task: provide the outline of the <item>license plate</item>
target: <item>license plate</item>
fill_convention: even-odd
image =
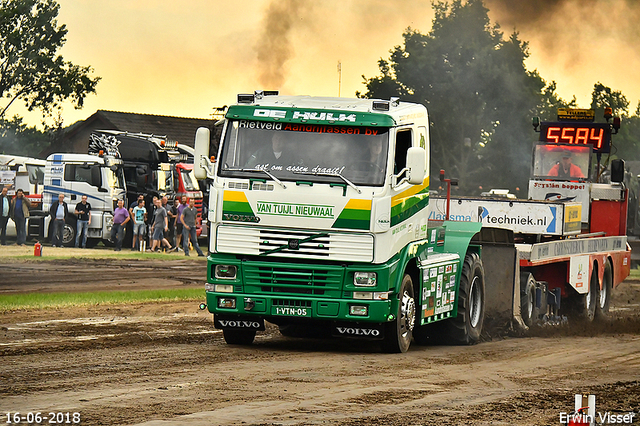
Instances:
[[[311,308],[305,307],[271,307],[271,315],[284,316],[307,317],[311,317]]]

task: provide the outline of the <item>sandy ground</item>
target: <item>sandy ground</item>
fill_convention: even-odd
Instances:
[[[197,302],[154,303],[124,306],[97,306],[0,313],[0,421],[7,423],[6,413],[42,412],[45,417],[52,413],[80,413],[82,425],[537,425],[559,425],[560,413],[572,411],[575,393],[595,393],[598,412],[635,413],[633,424],[640,424],[640,282],[627,280],[615,290],[610,320],[597,324],[579,324],[539,330],[526,336],[497,335],[475,346],[413,346],[407,354],[381,354],[377,342],[345,340],[296,339],[282,337],[274,326],[259,334],[253,347],[227,346],[206,312],[197,310]],[[52,262],[3,262],[0,258],[0,295],[28,291],[74,291],[160,287],[201,286],[207,265],[200,259],[167,255],[166,259],[141,260],[113,259],[74,259]]]

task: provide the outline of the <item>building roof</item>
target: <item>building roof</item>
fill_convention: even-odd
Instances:
[[[100,121],[111,124],[113,130],[127,131],[137,133],[146,133],[161,136],[165,136],[169,139],[193,147],[195,138],[196,131],[198,127],[210,127],[214,124],[214,119],[209,119],[176,117],[111,111],[99,110],[84,122],[93,121],[94,116],[99,116]]]
[[[194,146],[196,130],[200,127],[206,127],[214,131],[215,119],[177,117],[99,110],[86,119],[75,123],[66,128],[62,137],[43,150],[39,155],[45,159],[50,153],[70,152],[86,153],[89,145],[89,134],[96,130],[110,130],[125,131],[133,133],[142,133],[165,137],[170,140],[192,147]]]

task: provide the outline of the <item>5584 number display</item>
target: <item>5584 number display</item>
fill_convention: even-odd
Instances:
[[[540,140],[549,143],[565,144],[588,145],[592,145],[594,153],[607,153],[610,151],[611,139],[611,129],[608,123],[553,122],[542,122],[540,125]]]

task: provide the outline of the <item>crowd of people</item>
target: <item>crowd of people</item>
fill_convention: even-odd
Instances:
[[[127,223],[131,220],[133,233],[131,250],[145,250],[148,235],[150,245],[148,251],[157,252],[165,248],[167,252],[178,251],[183,251],[186,256],[190,255],[190,244],[195,249],[199,256],[204,256],[197,239],[196,228],[197,211],[194,199],[187,200],[186,196],[177,199],[171,204],[166,196],[161,198],[153,197],[152,205],[148,211],[142,194],[129,206],[128,211],[124,206],[124,200],[118,200],[118,207],[114,210],[111,240],[115,245],[115,251],[121,251]],[[80,227],[78,227],[76,246],[80,237]]]
[[[118,200],[117,205],[113,212],[113,225],[111,229],[110,242],[114,244],[116,251],[121,251],[125,236],[127,224],[131,220],[133,233],[131,250],[143,250],[158,252],[164,249],[168,252],[183,251],[186,256],[190,256],[190,245],[197,252],[198,256],[205,256],[197,241],[196,226],[197,211],[194,198],[189,200],[184,196],[169,204],[167,196],[160,198],[154,196],[149,210],[145,205],[145,199],[142,194],[126,209],[122,199]],[[91,223],[91,206],[86,195],[81,195],[81,199],[72,211],[66,202],[64,194],[58,194],[58,201],[52,204],[48,212],[51,220],[51,243],[53,247],[62,247],[64,228],[71,215],[75,216],[76,229],[75,248],[86,248],[89,227]],[[16,229],[16,245],[24,245],[26,241],[26,223],[31,205],[30,201],[21,189],[17,190],[14,198],[7,195],[8,190],[5,186],[0,193],[0,243],[6,246],[6,230],[9,218],[14,221]]]

